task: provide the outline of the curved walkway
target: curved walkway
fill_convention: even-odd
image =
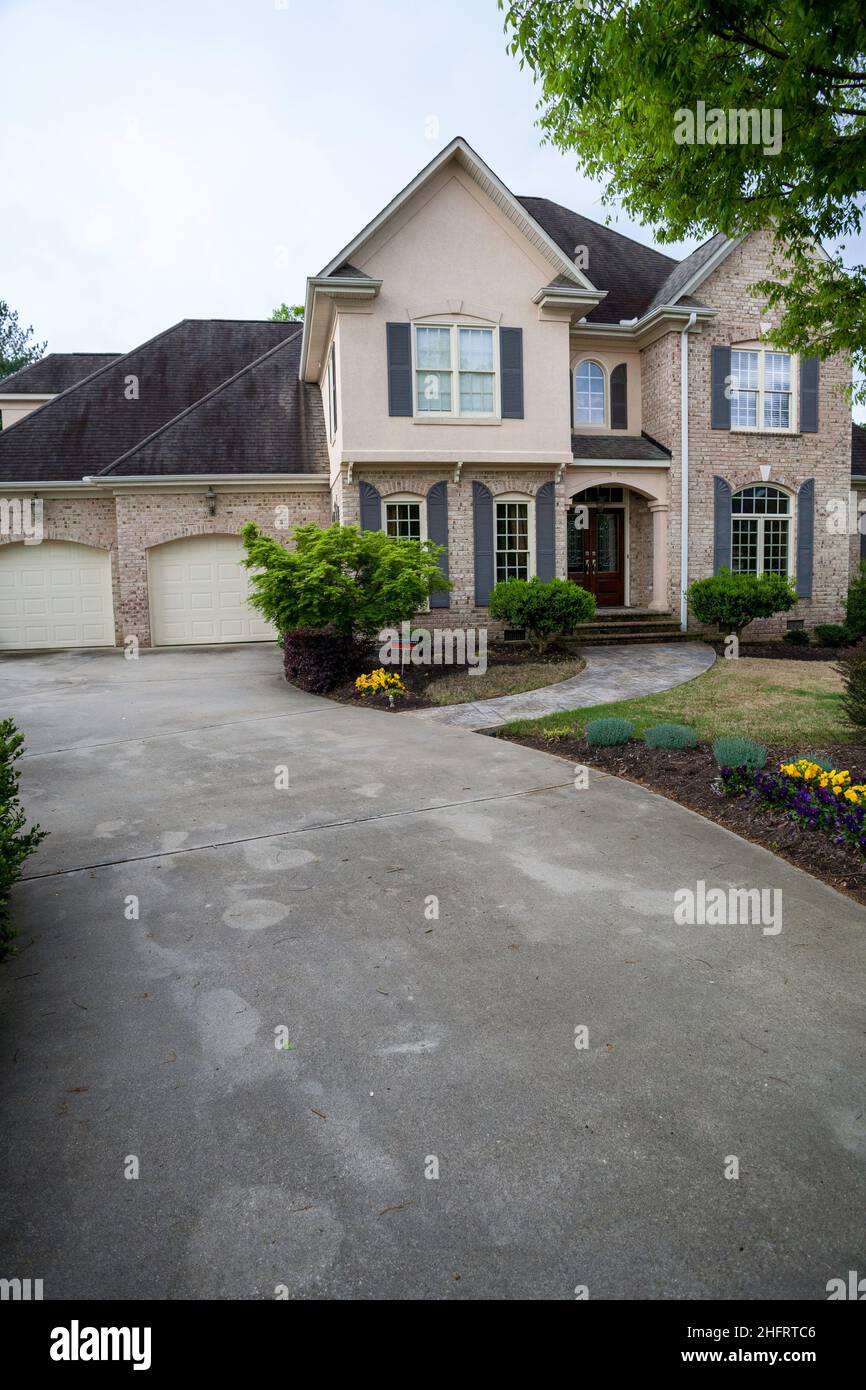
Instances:
[[[537,718],[557,711],[587,707],[664,691],[687,682],[710,668],[716,659],[715,651],[703,642],[631,644],[579,648],[579,653],[586,660],[586,667],[579,674],[552,685],[526,692],[479,701],[406,712],[405,717],[472,730],[495,728],[517,718]]]

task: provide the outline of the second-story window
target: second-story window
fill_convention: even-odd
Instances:
[[[421,414],[459,416],[493,416],[496,412],[496,385],[494,332],[492,328],[437,325],[415,325],[415,371],[416,413]]]
[[[574,375],[574,419],[575,425],[581,424],[604,425],[606,420],[605,401],[605,375],[601,366],[594,361],[584,360],[576,367]]]
[[[736,349],[731,351],[731,427],[735,429],[792,431],[795,427],[794,397],[793,392],[794,360],[789,354],[759,349]]]

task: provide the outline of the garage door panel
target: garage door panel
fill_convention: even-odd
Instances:
[[[247,603],[248,583],[247,570],[242,566],[243,551],[241,543],[235,536],[188,537],[153,548],[148,553],[149,588],[154,645],[208,644],[274,640],[275,632]]]
[[[0,547],[0,649],[15,649],[90,646],[113,646],[115,642],[110,552],[68,542],[44,541],[34,546],[14,544]]]

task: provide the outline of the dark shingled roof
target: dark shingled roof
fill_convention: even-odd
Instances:
[[[318,386],[303,384],[298,377],[302,331],[299,325],[294,335],[253,362],[103,471],[103,475],[132,476],[190,473],[328,473],[328,459],[322,402]]]
[[[866,427],[852,421],[851,471],[853,476],[866,478]]]
[[[646,434],[639,436],[597,435],[580,435],[572,434],[572,451],[575,458],[585,459],[614,460],[622,459],[666,463],[671,459],[670,451]]]
[[[587,246],[586,276],[596,288],[608,291],[606,299],[587,316],[587,321],[613,323],[640,316],[678,265],[676,260],[547,199],[534,197],[519,197],[518,201],[572,262],[576,246]]]
[[[682,290],[692,277],[704,266],[726,241],[725,234],[718,233],[675,266],[671,273],[659,288],[647,307],[647,312],[666,304],[674,304],[679,300]],[[698,302],[687,300],[690,306]]]
[[[0,377],[0,396],[13,394],[54,395],[66,390],[120,356],[115,353],[50,353],[39,360],[5,377]]]
[[[266,321],[185,320],[109,364],[0,433],[0,480],[71,481],[99,473],[272,348],[299,332],[298,323]],[[137,379],[138,399],[127,399],[128,378]]]

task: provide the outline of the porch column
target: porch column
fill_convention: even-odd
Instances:
[[[652,595],[649,608],[654,611],[667,611],[670,605],[669,594],[668,541],[668,527],[669,507],[667,503],[649,502],[649,507],[653,520],[653,562]]]

